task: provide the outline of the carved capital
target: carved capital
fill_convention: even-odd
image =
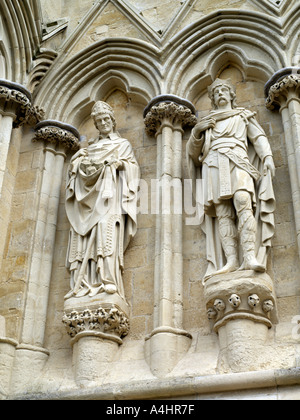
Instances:
[[[45,120],[36,125],[35,130],[35,136],[34,141],[44,141],[53,144],[62,146],[65,150],[69,150],[76,151],[79,149],[79,142],[80,136],[78,131],[73,126],[66,124],[53,120]]]
[[[26,88],[21,85],[0,78],[0,112],[4,115],[11,115],[14,120],[13,127],[17,128],[24,124],[28,124],[32,126],[36,124],[41,121],[44,116],[44,111],[38,107],[32,105],[32,101],[31,94]]]
[[[65,312],[62,320],[66,327],[68,335],[73,339],[73,342],[78,340],[81,336],[92,335],[102,338],[113,340],[122,345],[122,338],[129,334],[129,320],[126,314],[121,309],[114,305],[110,305],[107,307],[100,306],[94,309],[76,310],[69,312]]]
[[[291,98],[300,100],[300,69],[283,69],[283,70],[275,74],[265,86],[265,92],[267,97],[266,102],[266,107],[271,110],[279,107],[280,108],[285,105],[287,101]]]
[[[216,332],[227,323],[233,320],[242,319],[252,320],[257,323],[263,323],[270,329],[273,323],[277,323],[276,308],[276,298],[273,289],[273,283],[271,279],[267,274],[257,273],[250,271],[238,272],[215,276],[206,281],[205,286],[205,295],[208,318],[214,323],[213,327]]]
[[[164,120],[168,122],[173,128],[193,127],[197,123],[197,119],[195,115],[195,107],[188,101],[172,95],[162,95],[153,99],[144,110],[144,121],[147,134],[152,136],[156,134]]]

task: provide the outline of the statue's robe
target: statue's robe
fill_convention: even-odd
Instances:
[[[87,294],[93,295],[104,291],[105,285],[114,285],[120,296],[124,297],[124,291],[122,279],[122,273],[124,266],[124,253],[131,239],[135,235],[137,227],[136,216],[137,197],[140,174],[138,165],[131,146],[127,140],[122,138],[116,133],[112,133],[108,138],[101,139],[90,143],[88,147],[77,152],[71,159],[68,174],[66,193],[66,212],[71,225],[66,263],[71,273],[71,291],[67,296],[81,296]],[[83,164],[87,158],[97,162],[97,168],[94,173],[87,174]],[[122,167],[119,171],[111,162],[117,160],[122,163]],[[83,151],[87,151],[87,156],[83,156]]]
[[[208,268],[204,279],[208,278],[225,265],[225,257],[222,249],[215,209],[215,205],[220,204],[225,200],[231,200],[236,192],[242,190],[247,191],[251,194],[254,213],[257,223],[256,257],[259,263],[266,266],[268,249],[271,245],[271,240],[274,234],[274,220],[275,200],[270,171],[266,174],[263,173],[263,164],[266,157],[272,155],[271,149],[263,129],[256,120],[254,113],[243,108],[235,108],[228,111],[213,111],[203,119],[216,118],[216,127],[206,130],[198,140],[194,135],[193,130],[187,145],[187,157],[190,176],[193,182],[194,193],[198,189],[195,195],[197,203],[197,212],[201,226],[206,235]],[[195,180],[201,180],[200,184]]]

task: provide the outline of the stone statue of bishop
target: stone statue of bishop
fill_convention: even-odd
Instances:
[[[97,138],[90,140],[88,146],[79,150],[72,158],[69,166],[66,193],[66,212],[71,225],[69,239],[66,264],[71,274],[71,289],[65,298],[87,296],[94,296],[100,293],[118,294],[125,299],[122,278],[122,273],[124,266],[124,259],[123,255],[131,239],[135,235],[137,227],[136,214],[137,194],[140,176],[139,167],[129,141],[121,137],[117,131],[114,113],[109,104],[100,101],[95,103],[92,112],[92,117],[99,134]]]

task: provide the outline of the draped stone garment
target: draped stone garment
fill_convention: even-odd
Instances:
[[[225,200],[231,199],[236,191],[243,190],[248,191],[251,195],[254,212],[257,222],[257,232],[256,255],[259,262],[265,265],[267,252],[271,244],[271,240],[274,234],[274,220],[275,200],[270,172],[263,176],[263,161],[268,156],[272,156],[272,152],[264,131],[257,121],[254,113],[243,108],[236,108],[229,111],[212,111],[206,118],[215,118],[216,124],[215,129],[210,129],[203,133],[200,139],[196,139],[192,134],[187,144],[187,157],[190,176],[196,191],[196,179],[202,180],[202,185],[197,184],[201,189],[197,194],[197,210],[200,223],[206,235],[207,257],[209,263],[206,278],[224,266],[225,260],[218,232],[218,221],[216,217],[215,206]]]
[[[120,137],[117,133],[112,133],[109,139],[102,139],[77,152],[72,159],[69,166],[66,195],[66,212],[71,225],[66,264],[71,273],[71,291],[67,296],[82,296],[88,294],[93,295],[110,290],[110,292],[115,290],[124,298],[124,291],[122,277],[122,271],[124,266],[123,255],[131,239],[136,234],[136,214],[137,194],[140,174],[138,165],[131,146],[127,140]],[[108,284],[116,287],[108,289]],[[116,167],[121,163],[120,170]],[[118,162],[117,166],[112,162]]]

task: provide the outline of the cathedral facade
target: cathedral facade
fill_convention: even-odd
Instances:
[[[300,35],[300,6],[298,0],[1,0],[0,8],[0,399],[199,399],[300,399]],[[239,181],[247,171],[253,185],[251,210],[261,239],[255,250],[258,262],[246,264],[240,252],[233,269],[225,265],[227,254],[224,244],[235,228],[227,229],[223,243],[216,237],[223,216],[214,200],[216,213],[207,211],[209,206],[193,192],[199,185],[200,197],[208,188],[206,174],[238,172]],[[123,190],[113,204],[122,208],[122,215],[100,218],[92,225],[88,224],[102,205],[90,195],[91,180],[99,172],[105,181],[95,185],[94,196],[109,200],[113,191]],[[243,227],[248,220],[239,220],[244,197],[237,202],[236,190],[245,191],[248,187],[232,187],[220,176],[220,196],[235,202],[236,235],[245,249],[251,240],[242,238]],[[222,80],[231,94],[232,105],[220,116],[220,110],[211,108]],[[95,137],[103,149],[114,141],[113,161],[98,153],[94,161],[84,161],[85,151],[93,150]],[[251,141],[262,164],[249,157],[233,154],[232,137],[244,151]],[[199,147],[208,144],[201,176],[199,154],[187,153],[192,136]],[[109,115],[113,126],[106,136],[99,115]],[[245,124],[233,133],[236,117]],[[262,153],[258,143],[263,137],[268,142]],[[217,178],[208,174],[213,191]],[[204,204],[206,223],[199,215]],[[68,208],[73,192],[77,202]]]

